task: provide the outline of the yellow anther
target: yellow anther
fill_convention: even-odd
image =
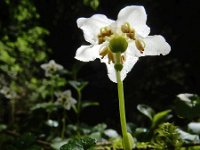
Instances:
[[[135,30],[131,28],[129,23],[125,23],[125,24],[121,26],[121,31],[127,35],[127,37],[129,37],[131,39],[135,40]]]
[[[124,33],[129,33],[130,31],[130,27],[129,23],[125,23],[125,24],[121,26],[121,31]]]
[[[125,55],[121,55],[121,63],[122,65],[125,61],[126,60]]]
[[[114,56],[112,52],[109,52],[108,55],[108,64],[110,64],[110,62],[115,63]]]
[[[135,42],[137,48],[140,52],[141,53],[145,52],[144,51],[145,46],[145,42],[144,41],[140,39],[136,39]]]
[[[131,39],[135,40],[135,31],[133,29],[131,33],[128,33],[126,34],[128,38],[129,37]]]
[[[101,57],[102,60],[109,52],[108,48],[106,46],[102,51],[101,50],[99,54]]]
[[[115,60],[114,55],[110,50],[108,47],[106,47],[102,49],[99,54],[101,57],[102,60],[107,54],[108,60],[109,65],[111,62],[114,63],[115,63]]]
[[[104,42],[106,37],[109,37],[113,34],[110,28],[106,27],[100,29],[100,33],[98,35],[98,43],[100,44]]]

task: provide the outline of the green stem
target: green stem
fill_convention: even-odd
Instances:
[[[131,148],[128,137],[127,132],[126,119],[125,104],[124,97],[124,93],[123,82],[121,80],[121,76],[120,71],[116,71],[116,76],[117,80],[118,90],[119,106],[120,118],[122,133],[123,139],[123,144],[124,150],[131,150]]]
[[[62,125],[61,138],[64,139],[65,130],[66,124],[66,113],[64,108],[63,110],[63,116],[62,121]]]
[[[15,121],[15,99],[13,99],[10,101],[11,105],[11,123],[12,125]]]
[[[77,90],[77,96],[78,94],[77,101],[78,99],[77,110],[77,135],[80,135],[80,114],[82,110],[81,109],[81,103],[82,95],[80,90]]]
[[[81,96],[82,98],[81,91],[79,90],[77,90],[78,98],[78,116],[80,114],[81,110]]]

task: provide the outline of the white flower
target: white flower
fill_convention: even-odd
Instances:
[[[0,90],[1,95],[2,94],[8,99],[13,100],[11,99],[16,99],[17,97],[17,93],[14,91],[13,91],[9,88],[5,86],[1,88],[3,89]]]
[[[55,93],[55,94],[57,98],[56,104],[57,103],[58,104],[62,104],[63,106],[66,110],[70,110],[73,105],[77,103],[77,102],[71,95],[71,91],[69,90],[67,90],[63,92],[59,92]]]
[[[41,67],[45,72],[45,76],[48,77],[52,76],[54,74],[59,71],[63,69],[63,66],[59,64],[58,64],[53,60],[48,61],[50,62],[41,65]]]
[[[102,63],[103,62],[106,64],[109,78],[114,82],[116,82],[115,71],[114,65],[116,60],[115,55],[109,48],[109,44],[110,40],[117,36],[123,37],[128,42],[128,46],[125,52],[121,53],[121,63],[123,67],[121,71],[121,77],[123,81],[127,74],[132,68],[137,61],[139,57],[149,55],[161,55],[159,54],[165,55],[169,53],[171,49],[170,45],[169,45],[161,35],[148,36],[150,32],[150,28],[146,24],[147,16],[145,10],[143,6],[128,6],[119,11],[118,17],[116,21],[109,19],[103,14],[96,14],[88,18],[81,18],[77,19],[77,24],[79,28],[83,30],[85,40],[91,44],[89,45],[83,45],[77,49],[75,57],[78,60],[86,62],[95,60],[96,58],[100,58]]]

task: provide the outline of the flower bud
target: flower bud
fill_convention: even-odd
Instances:
[[[120,36],[115,36],[110,40],[109,45],[110,50],[114,53],[121,53],[125,52],[128,46],[128,43],[124,37]]]

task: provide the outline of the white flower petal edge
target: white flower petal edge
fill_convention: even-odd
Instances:
[[[146,25],[147,17],[146,11],[145,10],[143,6],[128,6],[120,10],[119,14],[118,15],[117,22],[117,26],[120,26],[127,22],[132,26],[130,27],[133,27],[136,32],[137,30],[137,34],[142,37],[144,37],[148,36],[150,32],[150,28]]]
[[[100,57],[99,55],[99,51],[102,46],[103,45],[92,45],[86,46],[88,45],[84,45],[80,47],[79,47],[76,52],[75,57],[76,59],[84,62],[87,62],[95,60],[95,59]]]
[[[89,18],[80,18],[77,20],[77,24],[79,28],[83,30],[85,40],[90,43],[93,44],[97,44],[98,40],[98,36],[97,36],[99,33],[101,28],[109,25],[114,22],[113,20],[109,19],[104,15],[100,14],[96,14],[91,17]]]
[[[166,41],[163,36],[159,35],[155,35],[153,36],[149,36],[143,39],[143,40],[145,44],[145,48],[143,54],[140,56],[150,55],[148,56],[157,55],[166,55],[171,51],[171,47],[170,46]]]

